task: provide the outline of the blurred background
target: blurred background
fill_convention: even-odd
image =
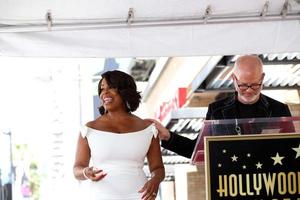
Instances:
[[[83,199],[88,192],[88,185],[84,182],[77,181],[73,176],[72,170],[77,139],[81,125],[99,116],[97,108],[100,104],[97,94],[97,85],[103,71],[118,69],[131,74],[135,79],[143,97],[141,105],[135,114],[143,118],[156,118],[173,131],[194,139],[201,129],[209,103],[233,92],[232,82],[230,78],[232,67],[237,55],[218,56],[123,58],[48,58],[0,57],[0,155],[0,200],[15,199],[45,200],[52,199]],[[289,105],[293,116],[299,116],[300,60],[300,52],[277,54],[259,54],[264,63],[265,76],[263,93]],[[199,169],[190,164],[190,160],[163,149],[162,150],[166,173],[165,181],[161,185],[158,199],[170,200],[175,199],[198,199],[205,194],[204,189],[197,189],[204,184],[204,178],[199,175]],[[145,171],[149,174],[147,167],[147,161],[145,161]]]

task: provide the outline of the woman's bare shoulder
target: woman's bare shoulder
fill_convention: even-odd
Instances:
[[[145,127],[143,128],[145,128],[152,124],[153,123],[149,120],[146,120],[141,118],[137,116],[135,116],[136,119],[138,123],[143,124],[141,125]]]
[[[85,126],[89,127],[90,128],[94,128],[95,124],[95,119],[94,121],[90,121],[85,124]]]
[[[105,126],[105,120],[102,116],[92,121],[87,122],[86,125],[86,126],[94,129],[98,129],[102,127],[103,126]]]
[[[143,123],[144,123],[146,127],[147,125],[147,127],[151,125],[153,123],[151,121],[143,119]]]

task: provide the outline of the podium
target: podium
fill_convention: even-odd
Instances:
[[[281,200],[285,199],[294,200],[300,200],[300,117],[282,117],[278,118],[266,118],[244,119],[220,120],[211,120],[205,121],[194,150],[192,157],[193,164],[205,167],[206,195],[207,200],[227,200],[272,199],[276,199]]]

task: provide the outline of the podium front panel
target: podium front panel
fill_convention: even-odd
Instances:
[[[300,134],[267,134],[232,136],[207,136],[205,139],[205,148],[206,198],[208,200],[274,200],[300,200]]]

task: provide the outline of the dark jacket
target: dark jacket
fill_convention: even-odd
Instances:
[[[206,120],[212,120],[233,119],[240,118],[238,115],[237,106],[236,93],[233,95],[221,100],[209,104],[208,111],[206,116]],[[290,110],[287,105],[282,103],[262,94],[261,93],[259,101],[257,105],[257,109],[262,113],[259,117],[263,118],[278,117],[287,117],[291,116]],[[192,155],[198,136],[196,139],[192,140],[174,133],[171,133],[171,138],[167,141],[162,141],[162,147],[163,147],[180,155],[190,158]]]

